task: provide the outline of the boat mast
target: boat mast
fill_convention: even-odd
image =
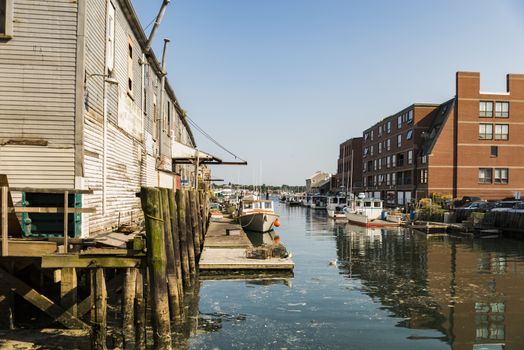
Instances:
[[[350,168],[350,173],[348,171],[348,175],[350,174],[350,178],[348,182],[350,194],[353,192],[353,154],[354,150],[352,148],[351,153],[351,161],[350,165],[351,169]],[[346,194],[348,192],[347,188],[346,190]],[[351,197],[350,195],[350,199],[351,201]]]

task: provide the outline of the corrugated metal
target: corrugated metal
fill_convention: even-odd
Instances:
[[[77,16],[77,3],[63,0],[34,1],[30,0],[14,0],[14,35],[12,39],[0,43],[0,143],[10,140],[26,140],[30,139],[46,141],[49,146],[22,146],[8,145],[0,146],[0,173],[7,173],[11,184],[16,186],[51,187],[74,187],[74,134],[76,46]]]

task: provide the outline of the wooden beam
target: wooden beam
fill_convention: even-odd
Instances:
[[[8,195],[8,187],[2,185],[1,189],[0,198],[1,202],[0,203],[1,214],[0,212],[1,218],[1,236],[2,240],[1,249],[1,256],[9,256],[8,247],[8,199],[7,201]]]
[[[61,271],[61,276],[60,289],[61,299],[60,303],[63,308],[67,310],[72,315],[76,317],[78,316],[77,311],[77,277],[75,268],[63,268]]]
[[[54,189],[44,188],[22,187],[10,187],[10,191],[15,192],[39,193],[54,194],[62,194],[67,191],[70,193],[79,194],[93,194],[93,190],[86,190],[72,189],[60,188]]]
[[[95,350],[107,350],[107,293],[105,281],[104,268],[98,268],[91,272],[92,276],[91,286],[92,294],[94,297],[94,308],[91,321],[92,326],[91,343],[91,348]]]
[[[96,208],[60,208],[40,207],[13,207],[9,208],[9,213],[40,213],[55,214],[64,213],[66,209],[67,209],[68,213],[96,213]]]
[[[67,253],[69,248],[68,239],[68,233],[69,213],[68,209],[69,203],[69,192],[65,191],[63,196],[64,200],[63,225],[63,239],[64,253]]]
[[[0,281],[9,285],[9,286],[14,292],[22,297],[36,307],[53,318],[55,320],[70,329],[79,329],[90,330],[90,327],[82,321],[63,309],[48,298],[38,292],[22,281],[0,268]]]
[[[144,258],[138,257],[124,257],[92,256],[87,256],[73,255],[50,255],[42,257],[41,268],[62,268],[66,267],[77,268],[96,268],[100,267],[113,268],[132,268],[141,266]]]

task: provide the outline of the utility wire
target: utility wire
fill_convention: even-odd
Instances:
[[[222,145],[210,135],[206,132],[191,119],[187,116],[186,117],[186,118],[192,126],[193,126],[208,139],[220,148],[226,152],[231,155],[236,159],[238,159],[245,162],[245,160],[241,158],[232,152],[230,151]]]

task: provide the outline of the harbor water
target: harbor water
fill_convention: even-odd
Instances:
[[[325,212],[280,204],[276,207],[282,225],[276,232],[293,255],[296,266],[293,277],[251,280],[202,281],[198,295],[198,315],[193,335],[185,339],[184,346],[193,349],[464,349],[473,350],[524,349],[524,242],[499,239],[474,240],[470,238],[426,235],[397,228],[367,230],[347,224],[334,223]]]

